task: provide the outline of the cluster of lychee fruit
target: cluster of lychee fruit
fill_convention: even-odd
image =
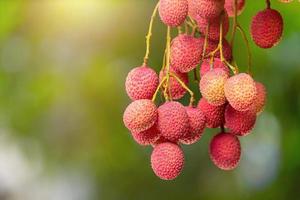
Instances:
[[[154,148],[151,157],[151,166],[155,174],[160,178],[166,180],[172,180],[180,174],[184,165],[184,155],[181,145],[192,145],[201,139],[205,128],[220,128],[220,132],[211,139],[209,151],[211,160],[219,168],[225,170],[231,170],[237,167],[241,156],[241,146],[238,138],[250,134],[255,125],[257,116],[262,112],[266,102],[266,90],[263,84],[254,80],[250,72],[241,74],[233,58],[232,46],[233,42],[228,42],[226,36],[229,31],[230,16],[234,21],[233,29],[241,28],[237,21],[237,16],[241,14],[245,7],[245,0],[160,0],[153,12],[147,37],[147,45],[146,54],[142,65],[131,70],[127,76],[125,85],[127,94],[132,101],[123,114],[123,122],[137,143],[144,146],[149,145]],[[279,12],[270,8],[270,2],[267,0],[267,8],[254,16],[251,25],[251,35],[254,41],[259,47],[266,48],[272,47],[278,43],[282,35],[283,21]],[[149,49],[153,19],[158,10],[162,22],[168,26],[166,46],[162,69],[159,74],[148,65]],[[193,91],[188,86],[190,82],[188,77],[189,72],[194,72],[195,80],[199,85],[199,90],[202,96],[196,105]],[[190,93],[190,104],[185,106],[179,101],[186,93]],[[178,35],[171,40],[170,28],[178,27]],[[163,100],[158,102],[157,97],[160,91]],[[185,26],[185,32],[181,31]]]

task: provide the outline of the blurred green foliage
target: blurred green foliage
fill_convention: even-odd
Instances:
[[[202,140],[193,146],[185,146],[186,164],[182,175],[174,181],[168,182],[162,181],[155,177],[149,164],[151,147],[144,148],[135,144],[122,122],[122,113],[129,101],[124,89],[124,83],[126,75],[130,69],[141,64],[145,46],[144,37],[147,31],[149,19],[156,2],[152,1],[124,0],[120,1],[72,0],[0,0],[0,125],[15,141],[27,141],[26,145],[20,145],[31,161],[35,159],[36,151],[40,152],[47,176],[61,168],[73,169],[82,168],[94,181],[94,199],[174,199],[265,199],[299,199],[300,157],[298,151],[300,144],[300,47],[300,30],[299,15],[300,3],[283,4],[272,0],[272,7],[279,10],[284,18],[285,27],[283,39],[279,45],[269,50],[261,50],[251,42],[254,77],[266,85],[268,92],[268,104],[265,112],[259,121],[259,126],[251,136],[241,139],[245,150],[240,169],[232,172],[223,172],[214,167],[209,159],[207,147],[210,139],[217,130],[207,130]],[[150,59],[150,64],[159,72],[165,43],[165,27],[156,19],[154,28]],[[239,19],[250,40],[249,28],[251,17],[259,10],[265,9],[265,1],[247,1],[246,8]],[[235,43],[234,56],[242,71],[247,68],[247,52],[242,39],[239,35]],[[38,145],[38,151],[33,147],[33,143]],[[198,86],[191,85],[195,92]]]

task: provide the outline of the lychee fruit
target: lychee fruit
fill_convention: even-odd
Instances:
[[[225,104],[226,100],[225,96],[224,87],[226,81],[229,77],[227,73],[223,70],[219,68],[215,68],[208,72],[201,78],[199,86],[200,87],[200,91],[203,97],[211,104],[217,106],[224,104]]]
[[[222,40],[222,50],[224,58],[228,61],[231,61],[232,57],[232,49],[230,45],[226,39],[224,37]],[[216,49],[218,46],[219,41],[216,41],[208,39],[207,42],[206,50],[205,51],[205,55],[207,55]],[[220,58],[220,50],[218,50],[215,55],[215,58]],[[201,40],[203,40],[203,44],[205,39],[202,37],[201,37]]]
[[[167,25],[172,27],[176,27],[182,24],[185,20],[187,16],[188,12],[188,1],[186,0],[160,0],[159,5],[159,12],[161,20]]]
[[[143,131],[139,133],[134,133],[133,131],[132,135],[133,139],[139,144],[143,146],[150,145],[154,143],[160,138],[160,134],[157,128],[156,124],[153,125],[153,126],[145,131]]]
[[[183,34],[180,35],[173,39],[171,46],[170,55],[170,59],[171,65],[175,71],[176,71],[184,73],[188,72],[195,68],[200,61],[202,55],[203,41],[203,40],[194,37],[189,35]]]
[[[278,11],[273,9],[268,8],[264,10],[257,13],[253,18],[251,24],[251,34],[252,38],[256,45],[262,48],[270,48],[278,44],[281,39],[283,31],[283,20],[281,15]]]
[[[198,108],[204,113],[206,120],[206,126],[209,128],[215,128],[219,127],[224,124],[224,118],[225,106],[226,104],[218,106],[215,106],[210,104],[203,98],[201,98],[198,104]]]
[[[231,106],[235,109],[239,111],[244,111],[250,109],[250,107],[253,103],[257,94],[255,82],[250,75],[249,75],[245,73],[241,73],[231,77],[226,81],[224,89],[226,98],[229,102]]]
[[[146,130],[153,126],[157,119],[158,114],[156,105],[150,100],[146,99],[143,99],[134,101],[130,104],[129,104],[124,113],[123,118],[124,123],[127,128],[132,132],[141,132]]]
[[[194,143],[198,141],[201,137],[203,133],[206,123],[205,115],[204,114],[199,108],[187,107],[186,106],[186,111],[188,115],[189,119],[189,132],[182,138],[180,138],[180,142],[184,144],[189,145]]]
[[[222,28],[223,38],[228,33],[229,29],[229,21],[227,13],[225,13],[222,17],[222,15],[217,17],[210,20],[205,19],[207,18],[200,17],[196,19],[200,32],[205,35],[206,33],[207,27],[209,23],[208,38],[212,40],[219,41],[220,33],[220,25],[221,19],[223,23],[222,26],[223,26]]]
[[[169,82],[169,86],[170,94],[173,100],[177,100],[182,98],[186,93],[187,92],[185,88],[183,88],[180,84],[174,77],[170,77]],[[174,73],[179,79],[187,85],[188,85],[189,81],[188,79],[188,75],[187,73],[183,73],[177,72],[171,67],[170,68],[170,72]],[[165,74],[162,70],[160,73],[159,79],[160,77],[160,81],[162,80]],[[163,88],[164,90],[164,87]]]
[[[158,108],[158,119],[157,126],[158,124],[158,129],[163,137],[172,142],[176,142],[187,134],[189,130],[189,122],[188,115],[186,111],[184,106],[178,102],[172,101],[171,102],[167,102],[162,105]]]
[[[235,15],[234,8],[235,0],[225,0],[225,6],[224,4],[225,9],[227,12],[229,17],[234,17]],[[245,0],[237,0],[237,16],[241,14],[243,11],[245,7]]]
[[[258,114],[260,114],[263,110],[265,106],[267,96],[266,98],[266,90],[265,86],[261,83],[260,82],[256,82],[256,86],[257,94],[254,101],[253,106],[253,110]]]
[[[210,157],[213,163],[219,168],[223,170],[232,170],[238,166],[240,160],[241,152],[241,147],[239,139],[236,136],[229,133],[220,133],[216,135],[215,135],[212,140],[210,144]]]
[[[189,0],[188,3],[189,14],[192,18],[196,19],[199,17],[205,18],[208,20],[210,20],[219,16],[223,10],[224,8],[224,0]]]
[[[230,71],[228,67],[218,58],[215,58],[212,66],[212,69],[216,69],[219,68],[225,71],[228,76],[230,76]],[[210,60],[211,59],[207,59],[203,60],[203,61],[201,65],[200,72],[200,76],[203,77],[207,72],[211,71]]]
[[[242,111],[238,111],[233,108],[229,105],[227,105],[225,112],[225,125],[230,131],[232,133],[239,136],[245,136],[249,134],[252,130],[254,127],[256,120],[256,113],[252,110]]]
[[[159,83],[159,81],[158,76],[154,70],[149,67],[145,66],[141,66],[133,69],[129,72],[127,76],[125,85],[128,96],[133,100],[144,99],[151,99],[154,94]]]
[[[160,136],[156,141],[151,144],[153,148],[154,147],[157,146],[159,144],[168,142],[172,143],[174,143],[168,140],[162,136],[160,134]],[[175,143],[173,144],[177,144],[179,143]]]
[[[166,142],[167,143],[162,143],[155,146],[153,151],[151,155],[151,166],[155,174],[160,178],[164,180],[172,180],[176,178],[181,172],[183,168],[184,164],[184,154],[182,150],[177,144]]]

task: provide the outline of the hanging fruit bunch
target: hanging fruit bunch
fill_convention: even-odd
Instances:
[[[131,70],[126,79],[126,91],[132,102],[126,109],[123,116],[124,123],[131,133],[134,140],[141,145],[152,145],[151,165],[154,172],[159,178],[166,180],[172,180],[180,174],[184,165],[184,155],[181,145],[192,145],[201,139],[205,128],[218,128],[217,134],[211,140],[209,149],[210,157],[213,163],[219,168],[225,170],[232,170],[238,166],[241,154],[241,147],[239,138],[250,134],[255,124],[257,116],[262,112],[266,101],[266,89],[262,83],[255,81],[251,73],[251,54],[247,37],[238,20],[238,15],[242,14],[246,4],[245,0],[160,0],[157,4],[152,15],[148,33],[146,37],[146,53],[142,65]],[[265,9],[257,13],[253,18],[251,24],[251,36],[256,45],[262,48],[270,48],[278,44],[282,36],[283,28],[283,21],[279,12],[271,8],[269,0],[267,0]],[[150,43],[154,19],[158,12],[160,19],[167,26],[166,43],[161,70],[158,75],[148,64],[150,49]],[[241,33],[246,45],[248,56],[248,66],[246,72],[240,72],[233,54],[234,41],[236,33]],[[193,73],[202,97],[197,104],[194,96],[194,92],[188,87],[189,83],[188,73]],[[190,96],[190,105],[182,105],[179,101],[188,92]],[[231,41],[226,40],[226,36],[230,31],[228,26],[232,20]],[[177,28],[178,35],[171,39],[171,28]],[[157,97],[160,92],[164,102],[157,103]]]

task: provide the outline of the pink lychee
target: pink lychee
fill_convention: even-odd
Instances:
[[[201,78],[199,86],[200,87],[200,91],[202,95],[209,103],[213,105],[218,106],[225,104],[226,101],[224,89],[225,82],[226,82],[228,78],[228,74],[223,70],[219,68],[215,68],[208,72]]]
[[[224,124],[224,120],[225,104],[224,105],[216,106],[210,104],[203,98],[201,98],[198,104],[198,108],[204,113],[206,120],[206,126],[209,128],[215,128],[219,127]]]
[[[225,71],[228,76],[230,75],[230,71],[229,69],[219,58],[215,58],[212,66],[212,69],[216,69],[219,68]],[[202,62],[200,70],[200,76],[203,77],[207,72],[211,71],[210,60],[211,59],[206,59]]]
[[[133,69],[129,72],[127,76],[125,85],[128,96],[133,100],[144,99],[151,99],[156,90],[157,87],[159,82],[158,77],[158,76],[154,70],[149,67],[145,66],[141,66]]]
[[[158,114],[156,105],[150,100],[146,99],[140,99],[142,100],[137,100],[128,105],[128,106],[125,111],[123,116],[123,120],[126,127],[132,132],[141,132],[146,130],[153,126],[154,124],[157,120],[157,116]]]
[[[227,12],[229,17],[234,17],[235,15],[234,8],[235,0],[225,0],[225,6],[224,4],[225,9]],[[241,14],[243,11],[245,7],[245,0],[237,0],[237,16]]]
[[[167,143],[162,143],[155,146],[153,151],[151,155],[151,166],[155,174],[160,178],[164,180],[172,180],[176,178],[181,172],[183,168],[184,164],[184,155],[182,150],[177,144],[166,142]]]
[[[209,23],[208,38],[212,40],[219,41],[220,35],[220,23],[221,19],[223,23],[222,25],[223,33],[223,38],[228,33],[229,29],[229,21],[227,13],[224,13],[226,14],[217,17],[210,20],[205,19],[207,18],[200,17],[196,19],[200,32],[205,35],[206,33],[207,27]]]
[[[202,17],[207,19],[208,20],[218,17],[224,9],[224,0],[188,0],[188,6],[189,14],[192,18],[197,19],[198,17]]]
[[[194,37],[189,35],[182,34],[173,39],[171,46],[170,59],[171,65],[175,71],[181,72],[184,73],[188,72],[195,68],[200,61],[202,55],[203,41],[203,40]]]
[[[173,100],[177,100],[182,98],[186,93],[187,92],[185,88],[183,88],[180,84],[174,77],[170,77],[169,82],[169,86],[170,94]],[[187,85],[188,85],[189,81],[188,79],[188,75],[187,73],[183,73],[177,72],[172,68],[174,67],[170,67],[170,72],[174,73],[179,79]],[[162,70],[159,77],[160,79],[161,82],[163,78],[165,74]],[[163,88],[164,90],[164,87]]]
[[[225,95],[231,106],[235,109],[239,111],[244,111],[250,109],[250,107],[253,103],[257,94],[255,82],[250,75],[249,75],[245,73],[242,73],[235,75],[228,79],[227,80],[225,84]]]
[[[228,105],[227,106],[225,112],[225,125],[230,131],[232,133],[239,136],[245,136],[249,134],[252,130],[255,124],[256,120],[256,112],[252,111],[254,110],[241,111],[243,112],[235,110],[232,106]]]
[[[182,138],[180,140],[181,143],[188,145],[192,144],[198,141],[201,137],[203,133],[206,123],[205,115],[204,114],[199,108],[187,107],[186,106],[186,111],[188,115],[189,119],[189,132]]]
[[[264,10],[257,13],[253,18],[251,24],[251,34],[252,38],[256,45],[257,45],[262,48],[270,48],[278,44],[281,39],[283,31],[283,20],[281,15],[278,11],[273,9],[268,8]]]
[[[187,134],[189,130],[189,122],[188,115],[186,111],[184,106],[178,102],[172,101],[171,102],[167,102],[162,105],[158,108],[158,129],[163,137],[172,142],[176,142],[181,138]]]
[[[187,16],[188,12],[188,1],[186,0],[160,0],[159,3],[159,12],[161,20],[167,25],[170,26],[175,27],[181,25],[185,20]]]
[[[210,144],[210,157],[213,163],[219,168],[223,170],[232,170],[238,166],[240,160],[241,152],[241,148],[239,139],[235,136],[229,133],[219,133],[213,138]]]
[[[145,131],[144,131],[137,133],[132,133],[132,136],[135,141],[139,144],[143,146],[150,145],[154,143],[160,138],[160,134],[157,128],[156,124],[155,123],[152,127]]]

